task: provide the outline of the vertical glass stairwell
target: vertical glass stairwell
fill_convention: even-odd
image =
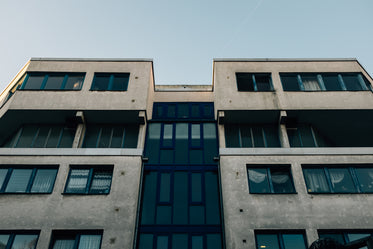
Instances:
[[[137,246],[138,249],[222,249],[222,233],[218,171],[218,164],[214,159],[218,154],[218,149],[216,123],[214,119],[213,103],[154,103],[153,119],[148,124],[144,156],[149,159],[144,165]]]

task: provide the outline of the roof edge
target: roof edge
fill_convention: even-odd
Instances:
[[[357,59],[355,58],[214,58],[213,61],[216,62],[289,62],[293,61],[295,62],[299,61],[303,62],[314,61],[357,61]]]
[[[29,60],[32,61],[86,61],[105,62],[153,62],[153,59],[147,58],[47,58],[37,57],[33,57]]]

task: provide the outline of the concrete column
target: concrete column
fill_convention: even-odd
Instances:
[[[77,126],[75,135],[72,147],[75,148],[80,148],[82,145],[84,135],[86,127],[85,126],[84,116],[82,111],[78,111],[76,114],[76,117],[79,122]]]
[[[45,226],[40,232],[37,244],[36,249],[42,249],[49,248],[50,241],[52,234],[52,230],[48,227]]]
[[[288,137],[286,128],[286,124],[284,122],[285,118],[286,120],[287,115],[286,111],[281,111],[280,115],[279,126],[279,135],[281,146],[282,147],[286,148],[290,148],[290,145]]]
[[[317,230],[315,229],[306,229],[306,234],[308,245],[308,247],[316,240],[319,238],[318,235]]]
[[[138,137],[137,148],[145,149],[144,148],[145,144],[146,130],[146,112],[144,111],[140,111],[139,114],[139,120],[142,120],[139,126],[139,132]]]
[[[224,111],[218,111],[218,118],[217,116],[218,122],[218,132],[219,144],[219,148],[225,148],[225,138],[224,121]]]

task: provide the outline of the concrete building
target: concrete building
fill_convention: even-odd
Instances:
[[[84,249],[134,248],[145,249],[304,249],[318,238],[331,237],[343,243],[373,235],[373,104],[372,79],[356,59],[216,59],[213,63],[213,84],[208,86],[155,85],[152,60],[128,59],[54,59],[32,58],[20,71],[0,95],[0,248],[55,249],[75,248]]]

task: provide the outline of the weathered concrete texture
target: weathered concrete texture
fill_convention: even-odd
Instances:
[[[30,229],[42,231],[37,247],[39,249],[48,248],[50,241],[51,231],[58,229],[63,230],[77,229],[75,230],[94,229],[104,230],[103,243],[102,248],[131,248],[133,243],[137,208],[141,168],[141,156],[93,156],[89,157],[81,156],[1,156],[0,160],[2,165],[36,165],[42,167],[50,165],[60,165],[52,194],[3,194],[0,199],[0,209],[2,214],[2,221],[0,225],[0,230],[25,230]],[[110,194],[106,195],[69,195],[63,194],[69,170],[70,165],[114,165],[112,182]]]
[[[372,211],[373,195],[367,194],[308,194],[306,188],[301,166],[303,164],[367,164],[373,161],[373,155],[357,156],[320,155],[296,156],[286,155],[282,156],[269,154],[265,156],[222,156],[220,161],[225,227],[227,248],[246,248],[255,249],[255,243],[254,230],[267,229],[271,230],[306,229],[309,235],[308,242],[313,243],[317,229],[372,229],[373,215]],[[251,164],[263,164],[264,167],[276,164],[286,164],[290,165],[296,191],[296,194],[250,194],[248,181],[247,168]],[[249,243],[242,243],[246,239]]]

